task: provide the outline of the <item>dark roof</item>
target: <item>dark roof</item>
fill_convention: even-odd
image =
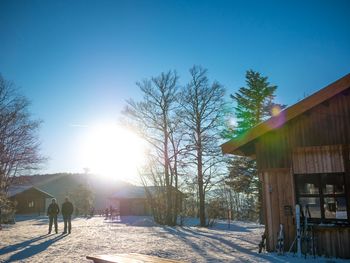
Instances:
[[[38,188],[31,185],[20,185],[18,186],[11,186],[8,191],[8,197],[13,197],[21,193],[23,193],[27,191],[32,190],[32,189],[39,192],[47,198],[52,198],[53,196],[46,192]]]
[[[12,182],[12,184],[17,185],[36,185],[45,183],[56,179],[62,176],[64,174],[55,173],[57,174],[52,174],[34,175],[24,175],[16,177],[13,177]]]
[[[233,139],[221,145],[222,151],[224,153],[228,153],[233,154],[242,155],[242,151],[240,151],[240,147],[244,146],[258,138],[266,133],[282,126],[287,122],[292,119],[298,116],[316,106],[340,93],[350,87],[350,74],[348,74],[331,84],[322,89],[310,96],[291,106],[280,112],[280,114],[269,119],[261,123],[249,130],[242,136]]]
[[[146,192],[146,188],[151,195],[161,192],[165,191],[165,187],[163,186],[143,186],[129,185],[117,191],[109,197],[112,199],[132,199],[145,198],[147,197]],[[178,194],[183,194],[181,191],[177,190]],[[175,190],[174,186],[173,188],[172,186],[173,190]]]
[[[112,180],[104,178],[96,174],[74,173],[59,173],[55,174],[50,174],[30,176],[24,176],[21,178],[16,178],[15,185],[30,185],[49,193],[56,198],[58,203],[63,203],[65,196],[70,196],[73,202],[74,202],[73,198],[77,189],[82,185],[87,186],[92,192],[94,196],[94,202],[93,204],[96,209],[100,209],[104,208],[109,197],[118,190],[129,186],[129,183],[118,180]]]
[[[127,199],[142,198],[146,198],[146,194],[145,189],[143,186],[139,186],[131,185],[127,187],[125,187],[123,188],[113,194],[112,194],[110,198],[117,199]]]

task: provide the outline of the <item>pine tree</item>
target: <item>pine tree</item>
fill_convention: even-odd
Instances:
[[[237,122],[236,126],[232,132],[225,131],[226,137],[236,138],[245,134],[247,131],[261,122],[272,116],[273,112],[283,109],[286,106],[274,103],[276,87],[278,86],[272,85],[268,82],[268,77],[264,77],[258,72],[249,69],[246,73],[246,87],[242,87],[234,94],[230,96],[236,104],[234,111]],[[246,157],[239,157],[237,156],[230,160],[229,166],[230,174],[227,182],[235,191],[245,193],[249,196],[254,195],[256,196],[257,202],[255,206],[258,210],[260,223],[263,219],[261,206],[262,198],[260,182],[259,182],[257,174],[256,161]]]
[[[74,201],[74,203],[76,215],[83,214],[86,218],[89,213],[91,212],[94,196],[94,195],[92,191],[88,186],[84,184],[79,184],[71,193],[72,198]]]
[[[234,135],[238,136],[244,133],[251,128],[255,126],[272,115],[273,109],[279,108],[283,108],[284,106],[274,103],[275,93],[277,86],[271,85],[268,81],[268,77],[264,77],[258,72],[249,69],[246,73],[246,83],[247,87],[241,87],[238,92],[231,96],[237,105],[234,109],[237,120],[237,127]]]

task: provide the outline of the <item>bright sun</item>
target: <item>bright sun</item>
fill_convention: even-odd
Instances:
[[[145,161],[145,146],[144,142],[141,138],[131,131],[116,125],[101,125],[95,127],[88,132],[83,144],[83,151],[81,154],[87,167],[91,172],[110,179],[119,179],[129,181],[136,181],[138,178],[137,172],[140,167]]]

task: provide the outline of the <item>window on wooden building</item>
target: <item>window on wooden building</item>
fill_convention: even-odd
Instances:
[[[28,203],[28,207],[31,208],[35,207],[34,206],[34,201],[29,201]]]
[[[347,200],[346,199],[344,173],[329,173],[325,174],[299,174],[295,176],[297,195],[297,202],[303,207],[308,206],[310,212],[311,220],[317,222],[348,222]]]

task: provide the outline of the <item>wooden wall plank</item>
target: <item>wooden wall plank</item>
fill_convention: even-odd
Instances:
[[[293,161],[293,170],[295,174],[302,174],[325,173],[344,172],[344,165],[342,153],[342,145],[331,145],[333,146],[325,145],[327,146],[303,147],[299,147],[294,150],[292,155]]]
[[[288,226],[284,214],[284,210],[285,198],[284,194],[285,190],[285,178],[283,174],[284,173],[277,172],[273,175],[276,179],[276,187],[272,190],[275,192],[274,197],[277,198],[278,207],[279,213],[278,212],[279,221],[277,225],[278,228],[277,231],[279,230],[279,225],[282,224],[284,228],[284,230],[288,230]],[[289,237],[285,236],[285,241],[289,240]]]
[[[350,227],[345,228],[335,227],[337,228],[324,227],[326,228],[321,227],[317,227],[314,231],[315,231],[316,241],[315,239],[316,245],[316,249],[317,249],[316,253],[320,256],[333,257],[339,257],[343,258],[350,259],[350,252],[349,247],[350,243]]]
[[[332,168],[331,163],[331,152],[329,147],[328,146],[325,150],[325,156],[324,165],[325,163],[324,167],[324,170],[327,171],[331,171]]]
[[[288,174],[287,180],[286,181],[286,185],[287,185],[291,186],[289,187],[290,191],[285,191],[287,198],[287,205],[290,205],[292,208],[292,215],[288,217],[289,233],[289,248],[294,239],[296,235],[296,231],[295,222],[294,217],[295,219],[295,207],[296,203],[295,194],[295,188],[293,174],[291,169],[289,169]]]
[[[263,169],[268,168],[289,168],[293,159],[289,158],[290,151],[294,148],[298,147],[321,146],[327,145],[350,144],[350,95],[343,95],[339,94],[328,101],[326,106],[322,104],[311,109],[305,114],[300,115],[296,118],[289,121],[280,128],[278,128],[259,137],[258,140],[262,142],[262,147],[255,153],[259,156],[260,162],[259,166]],[[275,145],[281,146],[277,155]],[[327,166],[332,161],[327,158]]]
[[[274,245],[273,226],[273,221],[271,195],[271,194],[269,191],[270,186],[269,188],[270,183],[269,176],[268,172],[264,172],[264,185],[266,201],[265,212],[266,210],[268,228],[267,231],[267,247],[268,251],[273,251],[274,249]]]
[[[271,173],[269,174],[270,180],[270,184],[272,192],[271,193],[271,203],[272,209],[273,225],[272,229],[274,237],[274,244],[276,247],[277,241],[277,236],[279,229],[279,225],[281,221],[280,218],[279,204],[278,195],[278,194],[277,173]]]
[[[292,207],[292,211],[295,206],[295,202],[294,197],[292,191],[288,191],[285,189],[292,190],[295,188],[292,184],[292,175],[290,169],[280,168],[282,169],[273,169],[263,172],[264,181],[264,192],[266,205],[265,207],[267,223],[268,227],[267,231],[269,252],[275,250],[277,242],[277,236],[279,229],[279,225],[281,222],[284,226],[285,236],[285,249],[288,249],[295,236],[295,230],[293,218],[293,215],[286,215],[285,213],[284,206],[288,205]]]
[[[271,241],[270,248],[275,249],[275,242],[280,221],[286,224],[285,230],[288,236],[295,236],[295,226],[292,218],[285,217],[282,212],[286,203],[291,201],[294,209],[295,207],[295,188],[292,189],[284,187],[285,191],[281,191],[283,184],[288,185],[288,179],[294,188],[294,174],[315,173],[324,173],[345,172],[345,167],[350,166],[350,151],[344,156],[343,145],[350,145],[350,95],[345,96],[340,94],[329,100],[327,104],[319,105],[289,121],[282,127],[259,137],[256,144],[256,153],[259,171],[269,171],[263,173],[264,183],[265,206],[267,228],[271,227],[268,231],[268,237]],[[326,231],[319,233],[319,240],[321,246],[328,255],[335,253],[340,256],[350,252],[350,230],[346,230],[346,234],[334,232]],[[350,168],[346,168],[346,182],[348,195],[346,195],[350,201]],[[277,172],[277,168],[279,169],[284,168],[291,169],[289,177],[282,178],[285,174],[281,171]],[[272,187],[272,193],[268,192],[270,184]],[[279,210],[277,216],[272,210]],[[277,203],[273,199],[280,199]],[[349,160],[345,163],[344,164],[344,160]]]

